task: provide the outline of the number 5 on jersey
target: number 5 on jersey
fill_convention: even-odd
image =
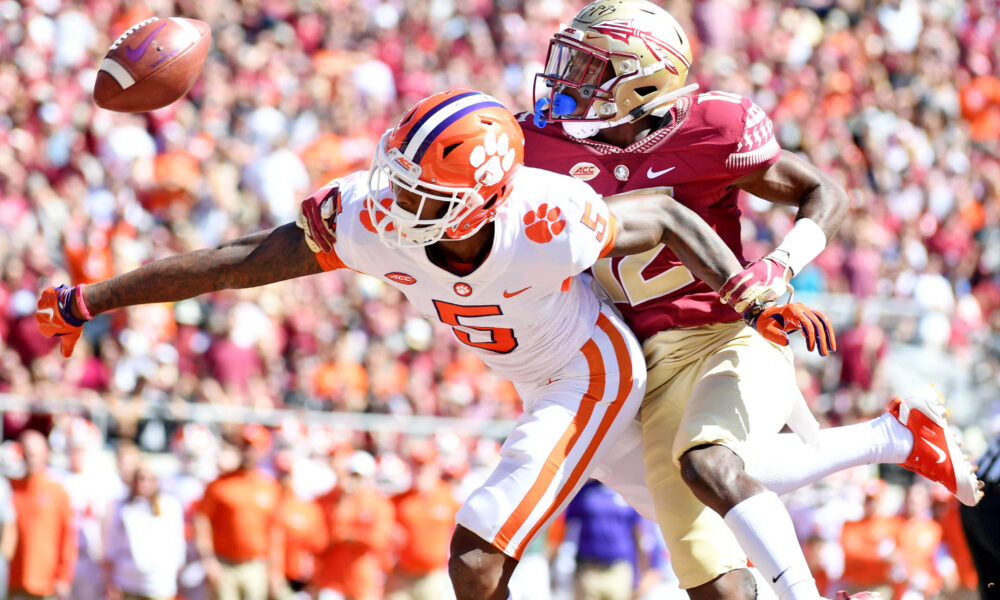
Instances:
[[[467,306],[453,304],[438,300],[433,300],[437,312],[442,322],[453,327],[454,334],[460,342],[470,346],[503,354],[513,351],[519,345],[511,328],[478,327],[464,324],[460,322],[459,317],[469,318],[502,315],[502,311],[498,305],[489,305]],[[468,330],[474,330],[489,335],[489,341],[474,341]]]

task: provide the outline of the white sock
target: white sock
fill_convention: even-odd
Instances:
[[[835,472],[859,465],[904,462],[913,448],[913,434],[892,415],[887,413],[869,421],[847,426],[820,429],[816,436],[817,442],[815,446],[805,443],[796,434],[779,434],[758,441],[759,460],[749,474],[779,495],[807,485]]]
[[[785,507],[776,494],[768,491],[751,497],[734,506],[723,518],[750,559],[781,600],[818,600],[820,596],[797,539],[791,519]]]

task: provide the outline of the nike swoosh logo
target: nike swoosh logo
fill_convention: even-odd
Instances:
[[[132,48],[126,44],[126,54],[129,60],[133,62],[140,60],[159,31],[163,29],[168,23],[164,21],[141,42],[137,48]]]
[[[54,319],[54,312],[53,308],[43,308],[45,309],[40,309],[36,312],[43,315],[47,315],[50,320]]]
[[[947,456],[945,452],[940,448],[936,445],[929,441],[925,439],[923,441],[928,445],[936,452],[938,456],[938,460],[936,461],[938,464],[942,463],[946,460]]]
[[[522,293],[527,290],[533,286],[529,286],[514,292],[509,292],[505,290],[503,292],[503,296],[506,298],[510,298],[517,295]]]
[[[654,171],[652,167],[649,167],[647,174],[647,178],[651,179],[656,178],[665,174],[675,169],[677,167],[670,167],[666,169],[659,171]]]
[[[787,568],[784,570],[775,577],[772,579],[772,583],[776,583],[789,569],[790,568]]]

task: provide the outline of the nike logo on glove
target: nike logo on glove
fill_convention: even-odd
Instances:
[[[675,169],[677,167],[670,167],[666,169],[659,171],[654,171],[651,166],[647,171],[647,178],[652,179],[656,178],[665,174]]]
[[[54,309],[52,308],[46,308],[42,309],[38,309],[37,312],[38,314],[47,315],[47,316],[50,320],[54,318]]]
[[[162,24],[153,31],[140,43],[138,47],[133,49],[129,45],[125,48],[128,59],[134,62],[140,60],[159,31],[163,29],[168,24],[165,20]]]
[[[947,456],[943,450],[933,443],[925,439],[923,441],[928,445],[935,451],[938,456],[938,460],[936,461],[938,464],[942,463],[946,460]]]
[[[772,583],[776,583],[789,569],[790,568],[787,568],[780,573],[776,576],[777,577],[772,578]]]
[[[505,290],[503,292],[503,296],[506,298],[510,298],[517,295],[522,293],[527,290],[533,286],[529,286],[514,292],[509,292]]]

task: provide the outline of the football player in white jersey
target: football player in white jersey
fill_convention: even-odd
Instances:
[[[524,137],[513,115],[494,98],[475,91],[453,90],[422,100],[382,137],[372,168],[329,184],[303,203],[304,212],[323,210],[332,231],[327,238],[310,229],[305,239],[294,222],[218,246],[155,261],[131,272],[85,286],[44,289],[35,315],[43,334],[62,336],[62,354],[69,356],[85,322],[96,313],[134,304],[175,301],[216,290],[254,286],[346,267],[381,279],[400,290],[423,315],[445,324],[490,367],[515,382],[525,410],[502,448],[502,463],[460,509],[449,568],[459,600],[506,599],[507,582],[520,554],[538,530],[560,511],[599,464],[605,473],[615,472],[609,451],[634,419],[645,390],[645,363],[636,339],[609,306],[603,304],[578,275],[603,256],[631,254],[665,243],[700,279],[717,289],[742,267],[732,252],[702,219],[664,194],[647,192],[613,200],[612,207],[586,184],[564,175],[523,167]],[[731,300],[742,313],[750,306],[748,321],[769,339],[787,345],[786,333],[801,329],[810,345],[828,353],[834,343],[824,318],[800,304],[777,306],[757,302],[762,289],[748,288]]]

